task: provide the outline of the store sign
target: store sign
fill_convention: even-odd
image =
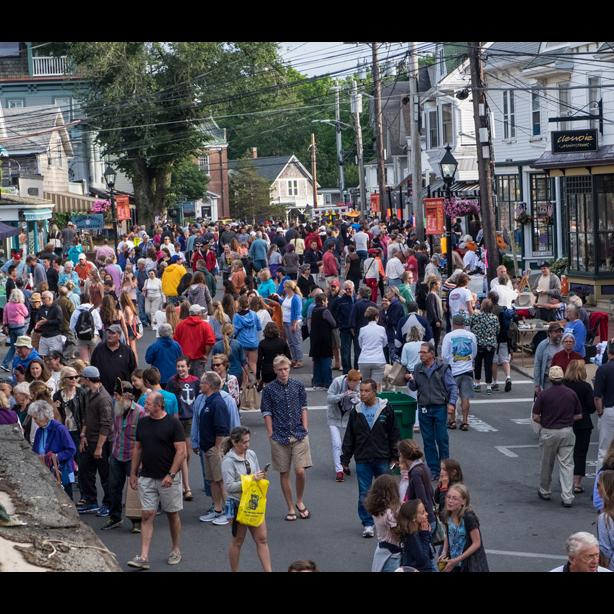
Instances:
[[[183,212],[184,217],[196,217],[196,205],[195,201],[185,201],[181,203],[181,205]]]
[[[94,213],[85,215],[79,214],[75,214],[71,216],[71,221],[74,223],[78,230],[100,230],[104,228],[104,214]]]
[[[425,219],[426,217],[425,231],[426,235],[441,235],[445,233],[445,227],[444,198],[425,198],[424,201]]]
[[[117,218],[119,222],[120,221],[130,220],[129,196],[125,195],[117,195],[115,199],[116,203]]]
[[[553,131],[551,136],[552,142],[552,153],[572,153],[596,151],[598,147],[597,129],[588,129],[585,130]]]

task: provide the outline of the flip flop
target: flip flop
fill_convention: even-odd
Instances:
[[[285,516],[284,520],[287,521],[292,522],[297,520],[297,515],[293,513],[289,513]]]
[[[192,501],[193,499],[193,495],[191,490],[186,490],[183,495],[184,500],[187,501]]]
[[[296,506],[295,506],[298,512],[301,519],[308,519],[312,516],[310,512],[306,507],[301,510],[298,506],[297,504]]]
[[[465,422],[463,422],[460,427],[460,430],[464,431],[468,431],[469,429],[469,424]]]
[[[457,427],[456,421],[448,421],[447,428],[450,430],[455,430]]]

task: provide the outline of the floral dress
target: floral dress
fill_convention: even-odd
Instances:
[[[497,337],[499,330],[499,320],[497,316],[491,313],[479,313],[472,316],[470,320],[470,328],[476,337],[478,347],[497,347]]]

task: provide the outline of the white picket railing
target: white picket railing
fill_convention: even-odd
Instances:
[[[68,65],[66,56],[54,57],[43,57],[40,56],[32,58],[33,62],[33,76],[55,76],[67,74],[70,71]]]

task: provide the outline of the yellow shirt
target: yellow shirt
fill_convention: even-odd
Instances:
[[[178,295],[177,289],[182,278],[187,272],[185,268],[180,264],[175,263],[168,266],[165,270],[161,278],[162,284],[162,292],[168,297],[173,297]]]

